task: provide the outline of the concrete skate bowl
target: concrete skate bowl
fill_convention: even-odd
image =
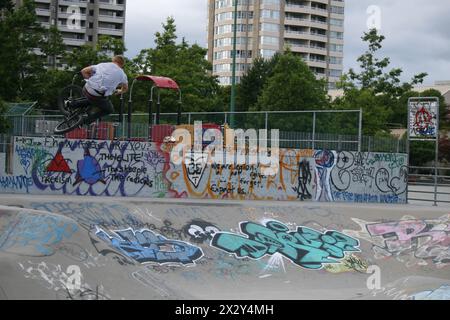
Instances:
[[[450,216],[444,209],[406,206],[361,205],[358,209],[351,205],[271,202],[244,202],[226,201],[114,199],[95,197],[67,197],[2,195],[0,201],[0,299],[143,299],[147,300],[210,299],[289,299],[449,299],[450,287]],[[380,279],[374,278],[378,268]]]

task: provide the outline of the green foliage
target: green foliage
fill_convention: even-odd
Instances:
[[[20,97],[27,98],[34,92],[39,80],[39,76],[43,74],[45,62],[42,57],[33,51],[33,48],[40,48],[44,35],[44,29],[37,22],[33,1],[26,0],[23,5],[16,9],[4,4],[2,11],[3,16],[0,22],[0,43],[2,43],[0,50],[0,60],[2,63],[0,70],[0,97],[8,101],[13,101]]]
[[[327,109],[329,104],[327,96],[327,86],[325,80],[317,80],[315,76],[303,60],[288,51],[274,58],[273,70],[268,62],[266,73],[267,80],[263,85],[255,105],[250,107],[250,111],[303,111]],[[270,124],[273,129],[279,129],[283,131],[300,131],[307,132],[312,130],[312,114],[302,114],[290,115],[287,119],[285,114],[276,114],[270,116]],[[256,115],[254,122],[263,128],[265,119]]]
[[[287,52],[279,56],[273,70],[273,72],[268,78],[267,83],[263,88],[256,105],[252,110],[273,111],[310,110],[317,110],[324,109],[328,106],[326,83],[324,80],[317,80],[315,76],[303,60],[289,52]]]
[[[388,133],[391,128],[396,127],[406,127],[407,117],[407,102],[408,98],[415,95],[411,91],[414,85],[422,83],[427,74],[423,73],[414,76],[411,81],[402,83],[400,79],[403,71],[398,68],[388,69],[390,65],[390,59],[386,57],[381,59],[377,57],[378,52],[382,47],[382,43],[385,39],[384,35],[379,35],[377,29],[373,29],[363,35],[362,40],[368,44],[368,50],[356,60],[361,64],[359,73],[352,69],[342,77],[338,87],[344,90],[344,96],[335,100],[333,104],[333,108],[338,109],[357,109],[361,108],[363,111],[363,128],[364,134],[372,135]]]
[[[207,50],[195,44],[190,46],[184,39],[180,44],[176,44],[176,28],[174,19],[169,17],[163,27],[163,32],[157,32],[155,41],[156,47],[142,50],[138,56],[133,59],[130,69],[130,73],[134,76],[141,74],[151,74],[157,76],[165,76],[173,79],[178,83],[182,90],[183,98],[183,111],[224,111],[224,104],[222,90],[219,86],[216,77],[211,75],[212,65],[205,58]],[[150,95],[150,88],[144,83],[138,83],[133,94],[134,107],[136,111],[147,111],[147,102]],[[178,97],[176,92],[165,91],[161,91],[161,103],[163,110],[160,112],[176,112],[178,107]]]
[[[0,61],[4,62],[0,67],[0,97],[7,101],[38,101],[41,107],[46,107],[49,99],[49,84],[56,81],[50,77],[56,73],[48,70],[46,67],[56,67],[56,62],[55,57],[61,55],[65,49],[62,38],[56,27],[52,27],[47,30],[38,23],[35,11],[34,2],[30,0],[25,0],[22,6],[15,8],[10,4],[10,1],[1,1],[0,8],[2,15],[0,22],[0,40],[2,44],[0,51]],[[46,54],[51,59],[45,59]],[[44,55],[37,53],[40,50]]]
[[[241,79],[241,83],[237,86],[236,105],[236,111],[248,111],[256,108],[256,104],[265,84],[266,84],[268,80],[273,74],[274,68],[279,58],[280,54],[277,53],[269,59],[261,57],[254,59],[251,67]]]
[[[7,110],[7,107],[5,103],[0,99],[0,134],[5,133],[6,133],[10,125],[8,121],[4,116]]]

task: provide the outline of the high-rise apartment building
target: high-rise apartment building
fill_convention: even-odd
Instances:
[[[326,78],[331,89],[342,75],[343,67],[344,23],[344,0],[315,0],[311,1],[297,0],[238,0],[238,6],[237,19],[236,76],[237,83],[251,64],[253,59],[259,56],[269,58],[277,52],[289,47],[292,52],[301,56],[318,78]],[[234,0],[208,0],[208,59],[213,63],[213,73],[218,76],[221,84],[231,84],[232,74],[233,31],[234,19]]]
[[[106,35],[122,39],[124,39],[125,29],[126,0],[34,0],[35,4],[38,20],[45,28],[55,24],[61,33],[68,50],[87,44],[96,44],[101,35]],[[16,0],[16,5],[20,5],[24,0]]]

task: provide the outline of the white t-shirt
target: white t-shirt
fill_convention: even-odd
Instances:
[[[118,66],[114,63],[110,62],[108,63],[101,63],[97,65],[91,66],[93,71],[93,75],[87,81],[86,85],[88,88],[86,89],[93,89],[105,93],[105,96],[111,96],[120,84],[128,84],[128,80],[126,75],[124,71]]]

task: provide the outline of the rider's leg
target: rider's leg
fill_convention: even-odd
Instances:
[[[71,102],[70,104],[70,108],[75,109],[86,107],[90,104],[90,101],[86,98],[81,98]]]
[[[102,100],[95,101],[94,107],[97,107],[99,110],[89,115],[85,120],[85,124],[90,124],[100,118],[110,114],[114,112],[114,109],[112,103],[108,100],[110,99],[100,99]]]

